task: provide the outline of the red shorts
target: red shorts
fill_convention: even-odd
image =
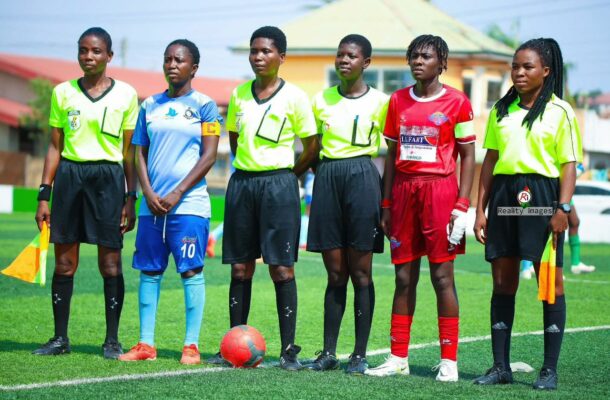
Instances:
[[[449,243],[447,237],[447,228],[458,194],[457,178],[454,174],[446,177],[429,176],[408,176],[397,171],[394,179],[392,191],[391,225],[390,229],[391,235],[390,243],[392,263],[401,264],[415,260],[426,255],[431,263],[440,263],[454,260],[457,254],[465,254],[465,239],[457,246],[449,250]]]

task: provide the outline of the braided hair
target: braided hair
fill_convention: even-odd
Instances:
[[[441,74],[443,69],[447,71],[447,62],[449,50],[447,44],[440,36],[428,35],[421,35],[415,38],[409,45],[406,54],[407,61],[410,59],[413,52],[426,47],[430,47],[434,48],[437,54],[439,60],[441,64]]]
[[[548,38],[540,38],[527,41],[520,46],[515,53],[527,49],[535,51],[540,57],[543,67],[549,67],[549,73],[544,80],[541,90],[533,105],[524,118],[522,124],[531,129],[534,122],[537,118],[541,119],[547,103],[551,98],[553,94],[560,98],[563,96],[563,60],[561,50],[558,43],[554,39]],[[508,113],[508,108],[518,96],[517,91],[513,85],[506,94],[496,103],[495,107],[497,112],[497,122],[501,121]]]

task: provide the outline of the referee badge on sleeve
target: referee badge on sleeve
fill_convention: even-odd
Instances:
[[[202,136],[220,136],[221,129],[220,124],[217,120],[213,122],[206,122],[202,123],[201,130],[202,128]]]

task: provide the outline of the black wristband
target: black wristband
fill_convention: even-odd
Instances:
[[[131,197],[135,200],[137,200],[138,196],[136,191],[128,191],[125,195],[125,199]]]
[[[50,201],[52,189],[51,185],[44,184],[40,184],[39,191],[37,199],[39,201]]]

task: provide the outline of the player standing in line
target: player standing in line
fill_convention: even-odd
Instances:
[[[368,376],[409,375],[408,350],[412,322],[416,304],[416,290],[419,278],[421,257],[427,255],[430,265],[430,277],[436,294],[441,361],[434,369],[439,369],[436,379],[440,381],[458,381],[457,357],[459,318],[459,309],[453,271],[456,254],[464,254],[466,218],[474,172],[474,146],[475,138],[472,108],[466,96],[461,92],[440,82],[439,77],[447,68],[448,46],[440,36],[422,35],[413,40],[407,49],[407,59],[416,84],[393,93],[390,100],[384,134],[389,143],[385,166],[382,226],[391,243],[392,261],[395,265],[396,281],[391,324],[391,354],[383,365],[367,371]],[[461,158],[459,188],[455,171],[458,152]]]
[[[553,305],[543,300],[544,342],[544,362],[537,380],[534,384],[534,389],[557,389],[557,365],[566,319],[566,307],[562,276],[564,231],[568,228],[568,220],[571,209],[569,203],[574,191],[576,177],[575,164],[582,159],[581,139],[576,118],[570,105],[561,99],[563,91],[563,62],[560,48],[555,40],[541,38],[527,41],[518,48],[513,58],[511,76],[514,86],[496,103],[489,116],[484,146],[488,149],[481,170],[476,219],[474,229],[477,240],[485,245],[485,259],[491,263],[493,280],[493,292],[491,302],[491,330],[494,365],[482,376],[474,380],[475,384],[487,385],[513,383],[510,365],[510,340],[515,308],[515,298],[519,282],[519,263],[521,259],[533,261],[538,276],[541,259],[549,234],[553,234],[553,243],[557,250],[555,289],[556,297]],[[527,201],[527,207],[545,207],[551,209],[553,215],[519,216],[499,215],[499,207],[518,207]]]
[[[49,123],[52,128],[50,145],[45,160],[38,200],[36,220],[40,230],[44,220],[51,228],[50,238],[55,250],[55,269],[52,281],[52,304],[55,327],[54,337],[32,353],[38,355],[56,355],[70,352],[68,329],[74,275],[78,267],[80,243],[96,244],[98,248],[98,267],[104,280],[106,323],[106,338],[102,347],[105,358],[115,359],[123,352],[117,336],[124,295],[124,282],[122,273],[121,254],[124,233],[132,230],[135,224],[134,200],[136,186],[131,138],[137,117],[137,95],[134,89],[125,83],[106,76],[106,67],[113,57],[111,37],[103,28],[95,27],[86,30],[80,37],[78,43],[78,62],[85,76],[58,85],[53,91]],[[52,191],[53,195],[52,214],[48,206]]]
[[[229,133],[236,171],[230,178],[225,200],[225,218],[222,262],[231,265],[231,280],[229,292],[230,327],[247,323],[250,306],[252,282],[256,259],[262,255],[275,286],[281,341],[280,367],[287,370],[297,370],[302,367],[296,356],[301,348],[294,344],[297,312],[297,290],[293,265],[297,261],[300,224],[300,199],[297,177],[306,171],[319,152],[314,119],[307,94],[278,76],[279,69],[285,58],[287,38],[279,28],[266,26],[258,29],[251,35],[249,61],[256,78],[237,87],[233,92],[228,109],[226,128]],[[295,135],[303,141],[303,153],[295,164],[293,147]],[[223,363],[222,357],[218,354],[207,361],[211,363]]]
[[[155,360],[157,353],[154,344],[154,331],[162,277],[168,263],[169,253],[173,255],[177,270],[181,275],[184,291],[186,322],[186,331],[181,364],[200,364],[198,343],[205,302],[205,282],[203,273],[204,259],[208,236],[211,208],[205,176],[215,162],[222,120],[214,101],[207,96],[192,89],[191,83],[199,67],[200,57],[199,51],[195,44],[185,39],[179,39],[171,42],[165,49],[163,68],[168,85],[168,89],[145,100],[141,106],[133,141],[137,148],[137,172],[146,201],[140,203],[140,220],[137,232],[133,268],[141,270],[139,291],[140,337],[138,344],[118,359],[122,361]]]
[[[335,60],[335,69],[341,83],[317,94],[312,102],[318,130],[322,140],[321,160],[317,167],[311,211],[307,250],[321,253],[328,276],[324,302],[324,347],[315,361],[307,368],[318,371],[340,368],[336,353],[337,340],[346,304],[347,285],[351,277],[354,290],[355,346],[346,369],[346,373],[363,374],[368,366],[365,356],[373,315],[375,294],[372,278],[372,265],[373,251],[383,252],[383,233],[379,227],[380,221],[381,184],[379,173],[370,158],[378,152],[387,109],[388,97],[382,92],[368,86],[363,79],[364,70],[370,65],[372,50],[369,40],[361,35],[351,34],[340,40]]]

